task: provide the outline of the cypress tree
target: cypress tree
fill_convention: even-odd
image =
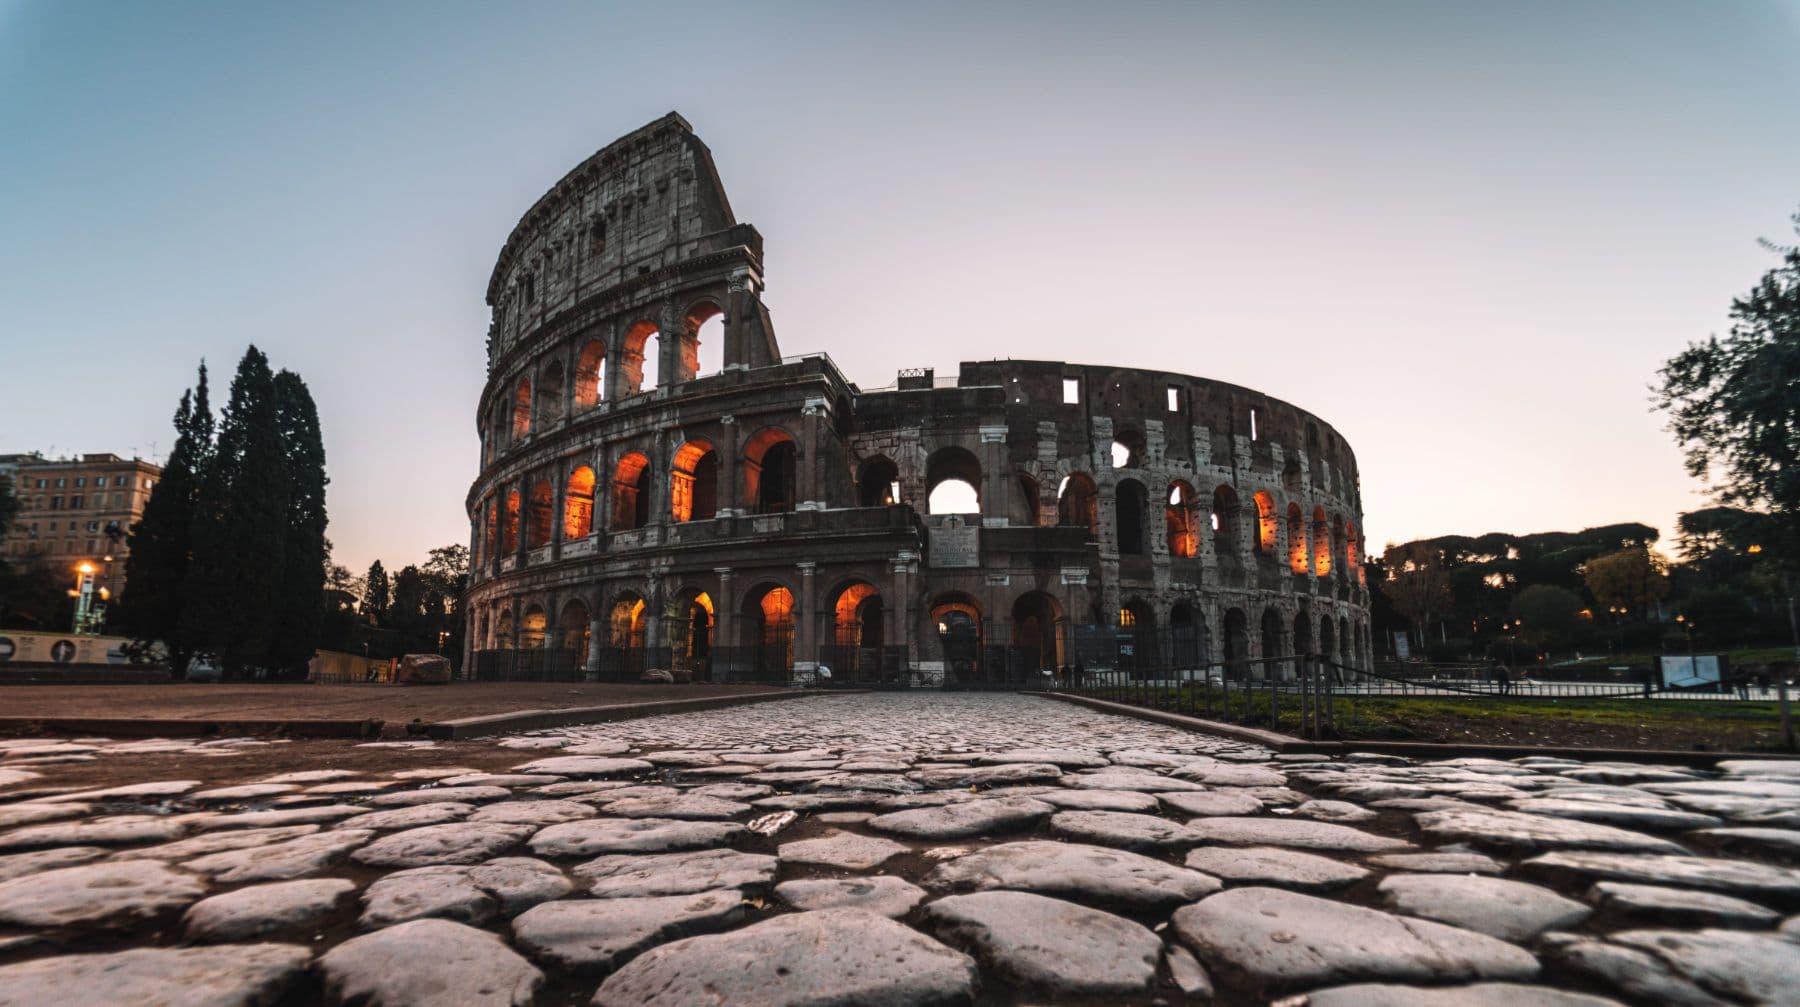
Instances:
[[[372,562],[366,577],[366,584],[362,607],[363,614],[378,625],[385,617],[389,606],[389,584],[388,577],[379,559]]]
[[[301,673],[315,652],[322,624],[325,573],[329,558],[324,535],[327,524],[325,458],[316,407],[302,378],[284,369],[274,377],[273,387],[278,430],[284,453],[287,492],[283,565],[275,596],[266,665],[272,669]]]
[[[194,649],[193,637],[184,627],[185,584],[191,556],[196,496],[206,477],[213,447],[213,421],[209,401],[207,370],[203,362],[199,367],[197,386],[184,392],[174,419],[177,437],[161,475],[139,519],[130,530],[130,549],[125,562],[127,590],[121,600],[121,618],[138,651],[145,654],[158,642],[165,646],[176,677],[184,676]]]
[[[193,558],[186,577],[187,601],[182,617],[183,628],[193,634],[197,650],[216,655],[229,674],[267,661],[278,586],[283,579],[289,493],[287,469],[276,403],[274,378],[265,355],[251,345],[238,366],[212,460],[197,501],[193,538]]]

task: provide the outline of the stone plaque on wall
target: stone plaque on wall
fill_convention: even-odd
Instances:
[[[979,543],[979,527],[965,522],[961,517],[952,515],[942,523],[929,529],[928,565],[933,568],[974,568],[980,566]]]

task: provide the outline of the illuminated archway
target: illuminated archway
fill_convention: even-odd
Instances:
[[[500,549],[503,556],[514,555],[518,551],[521,502],[521,494],[516,486],[508,489],[505,499],[505,506],[502,516],[500,536]]]
[[[744,499],[753,513],[778,513],[792,511],[797,501],[798,448],[793,436],[780,427],[765,427],[752,436],[746,445],[743,460]]]
[[[554,529],[553,512],[554,502],[552,485],[548,479],[540,478],[532,483],[527,523],[527,549],[536,549],[549,544]]]
[[[562,608],[557,624],[559,649],[574,652],[577,668],[584,662],[588,651],[591,637],[590,615],[586,603],[579,598],[569,600]]]
[[[578,357],[574,378],[574,402],[577,410],[591,409],[605,397],[605,345],[601,340],[595,339],[585,343]]]
[[[884,644],[883,607],[880,591],[866,581],[856,581],[844,586],[837,594],[832,604],[833,619],[832,640],[836,646],[850,648],[880,647]]]
[[[622,341],[620,359],[616,362],[624,395],[654,390],[660,378],[660,351],[661,341],[657,325],[649,321],[641,321],[629,327]]]
[[[524,649],[540,649],[544,646],[548,622],[546,612],[540,605],[532,604],[525,609],[520,626],[519,646]]]
[[[709,669],[715,619],[714,604],[709,593],[691,587],[677,595],[668,632],[673,667],[693,670],[697,673]]]
[[[1022,663],[1036,670],[1053,669],[1066,664],[1064,639],[1067,631],[1060,603],[1050,594],[1039,590],[1020,594],[1012,606],[1012,645],[1020,651]]]
[[[646,603],[641,596],[628,592],[619,598],[612,607],[608,619],[608,641],[611,648],[623,650],[640,650],[645,646],[646,632]]]
[[[1170,484],[1167,503],[1165,509],[1165,522],[1168,548],[1171,558],[1193,558],[1198,556],[1200,537],[1198,522],[1198,503],[1196,491],[1186,481],[1176,480]]]
[[[1314,510],[1312,528],[1314,571],[1320,577],[1328,576],[1332,568],[1332,556],[1330,526],[1325,512],[1322,506],[1316,506]]]
[[[888,457],[878,455],[865,460],[860,466],[857,477],[859,504],[864,507],[890,506],[899,502],[899,486],[897,465]]]
[[[1308,571],[1309,556],[1307,532],[1303,513],[1299,505],[1291,502],[1287,509],[1288,556],[1291,573],[1304,573]]]
[[[741,611],[740,622],[744,643],[753,650],[755,670],[762,676],[783,675],[793,668],[795,627],[795,598],[787,587],[776,584],[763,584],[751,590],[746,596]]]
[[[539,428],[553,427],[561,421],[563,409],[563,367],[560,361],[553,360],[541,369],[536,393],[537,407],[537,424]]]
[[[1274,553],[1276,549],[1279,529],[1279,522],[1273,497],[1266,491],[1258,491],[1252,496],[1257,512],[1257,533],[1255,545],[1257,553]]]
[[[503,609],[495,621],[494,636],[494,648],[499,649],[513,649],[516,645],[514,616],[510,609]]]
[[[670,508],[673,521],[711,520],[717,512],[719,459],[711,444],[703,440],[686,441],[675,453],[670,476]]]
[[[981,512],[980,486],[982,477],[980,463],[971,452],[963,448],[951,446],[939,449],[931,455],[927,462],[926,480],[927,508],[930,514],[972,514]]]
[[[1234,561],[1238,559],[1238,525],[1240,514],[1239,500],[1235,488],[1225,483],[1214,490],[1211,523],[1214,535],[1215,555],[1222,561]]]
[[[1085,473],[1075,472],[1064,478],[1058,490],[1058,524],[1065,526],[1085,527],[1091,536],[1097,536],[1097,491],[1093,479]]]
[[[971,685],[981,679],[983,630],[981,610],[973,598],[957,591],[935,597],[929,608],[929,615],[936,629],[944,663],[947,685]]]
[[[620,458],[615,468],[613,490],[612,531],[643,528],[649,521],[649,489],[647,477],[648,459],[643,453],[632,452]]]
[[[575,468],[570,472],[565,490],[563,520],[565,541],[578,540],[591,534],[593,530],[593,516],[597,476],[591,467],[583,465]]]
[[[532,428],[532,387],[529,377],[521,377],[515,390],[511,420],[512,440],[516,442],[528,436]]]

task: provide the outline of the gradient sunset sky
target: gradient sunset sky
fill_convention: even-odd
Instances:
[[[479,460],[473,413],[484,375],[485,284],[502,241],[523,211],[570,167],[620,134],[677,109],[712,148],[737,214],[765,234],[769,303],[786,353],[825,350],[861,385],[888,385],[898,368],[1007,356],[1159,368],[1247,384],[1316,412],[1343,432],[1359,459],[1370,546],[1448,532],[1537,531],[1641,519],[1672,535],[1675,513],[1707,502],[1648,401],[1657,365],[1688,342],[1725,329],[1729,303],[1776,261],[1755,240],[1792,238],[1787,218],[1800,204],[1800,2],[1096,4],[35,3],[0,0],[0,451],[167,453],[174,404],[204,356],[219,400],[248,341],[308,379],[325,424],[335,558],[358,571],[379,556],[391,570],[469,535],[462,502]]]

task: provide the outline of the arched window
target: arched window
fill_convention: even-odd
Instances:
[[[629,593],[620,597],[611,609],[608,620],[608,643],[611,648],[619,650],[639,650],[645,646],[646,623],[645,619],[646,603],[639,595]]]
[[[613,481],[613,506],[611,528],[616,531],[643,528],[649,521],[649,489],[647,477],[648,459],[642,453],[632,452],[620,458],[617,464]]]
[[[1253,497],[1257,512],[1257,534],[1255,546],[1257,552],[1273,554],[1277,548],[1279,528],[1279,520],[1273,498],[1267,491],[1257,491]]]
[[[1330,528],[1326,514],[1321,505],[1314,508],[1312,531],[1314,562],[1314,572],[1321,577],[1327,576],[1331,573],[1332,560]]]
[[[595,470],[583,464],[570,472],[564,496],[564,541],[577,540],[592,534],[596,478]]]
[[[605,344],[597,338],[586,343],[578,356],[574,379],[574,401],[576,410],[591,409],[605,397]]]
[[[777,585],[764,585],[752,590],[746,597],[740,619],[744,641],[754,655],[754,667],[759,676],[785,675],[793,667],[794,612],[794,597],[786,587]]]
[[[482,507],[483,517],[483,545],[481,559],[482,563],[490,563],[495,555],[499,531],[499,521],[498,502],[491,496],[484,503]]]
[[[723,370],[724,332],[724,314],[719,306],[709,301],[704,301],[692,307],[684,318],[681,344],[677,355],[678,361],[677,381],[684,381],[695,377],[717,373]]]
[[[521,504],[521,495],[518,487],[510,487],[506,494],[500,534],[500,551],[503,556],[512,555],[517,552]]]
[[[1211,523],[1213,529],[1215,554],[1222,561],[1230,562],[1238,560],[1238,527],[1240,507],[1235,489],[1229,485],[1221,485],[1214,490]]]
[[[526,608],[521,623],[519,646],[525,649],[540,649],[544,646],[548,625],[546,612],[540,605],[533,604]]]
[[[1261,656],[1265,659],[1276,659],[1288,656],[1284,632],[1283,621],[1278,611],[1272,607],[1265,609],[1261,621],[1262,649]]]
[[[1308,541],[1305,520],[1299,504],[1290,502],[1287,512],[1288,555],[1291,573],[1304,573],[1308,571],[1309,558]]]
[[[1118,432],[1110,450],[1111,463],[1114,469],[1134,468],[1142,465],[1145,449],[1145,439],[1143,433],[1133,428],[1126,428]]]
[[[778,427],[766,427],[756,433],[747,443],[743,460],[744,498],[753,513],[778,513],[792,511],[797,501],[798,450],[793,436]]]
[[[857,581],[847,585],[839,592],[833,605],[833,640],[836,646],[860,648],[881,646],[883,642],[883,613],[880,592],[868,582]]]
[[[494,645],[496,649],[513,649],[516,645],[513,611],[509,609],[501,611],[495,622],[494,637]]]
[[[947,447],[938,450],[928,459],[926,484],[928,512],[933,515],[979,513],[981,509],[979,490],[981,482],[981,470],[979,462],[971,452],[959,447]]]
[[[1097,490],[1091,477],[1084,473],[1076,472],[1064,478],[1058,490],[1058,520],[1059,525],[1084,527],[1088,529],[1090,536],[1097,536]]]
[[[708,593],[697,589],[688,589],[678,596],[674,618],[668,632],[672,663],[675,667],[693,670],[697,673],[708,671],[711,648],[713,642],[714,604]]]
[[[660,337],[656,324],[648,321],[641,321],[629,328],[622,342],[621,359],[617,362],[625,395],[653,390],[657,386],[660,375]]]
[[[1312,626],[1312,621],[1308,613],[1302,612],[1295,615],[1292,640],[1292,653],[1297,656],[1311,656],[1314,652]]]
[[[529,377],[521,377],[515,391],[511,420],[512,440],[516,442],[525,438],[531,432],[532,408],[532,387]]]
[[[1345,547],[1346,569],[1360,584],[1363,577],[1362,559],[1354,522],[1345,522]]]
[[[552,361],[540,370],[537,392],[537,422],[540,429],[553,427],[561,421],[563,401],[563,368],[560,361]]]
[[[1197,668],[1209,661],[1205,624],[1188,601],[1179,601],[1171,608],[1169,632],[1171,656],[1175,667],[1179,669],[1190,669]]]
[[[1170,484],[1168,498],[1165,510],[1165,522],[1169,554],[1175,558],[1193,558],[1198,556],[1200,536],[1198,524],[1197,493],[1186,481],[1177,480]]]
[[[562,609],[557,624],[560,650],[575,652],[577,665],[585,661],[591,635],[590,617],[585,602],[578,598],[569,600]]]
[[[886,456],[875,456],[862,462],[857,475],[859,504],[864,507],[892,506],[900,501],[897,465]]]
[[[716,515],[718,492],[718,456],[709,442],[702,440],[685,442],[676,452],[671,469],[670,497],[671,517],[677,522],[712,519]]]
[[[1115,510],[1118,551],[1123,555],[1141,555],[1147,552],[1146,537],[1144,533],[1146,502],[1146,492],[1142,484],[1133,478],[1119,481],[1115,489]]]
[[[549,479],[539,479],[532,483],[527,526],[527,549],[536,549],[549,544],[553,533],[553,489]]]

